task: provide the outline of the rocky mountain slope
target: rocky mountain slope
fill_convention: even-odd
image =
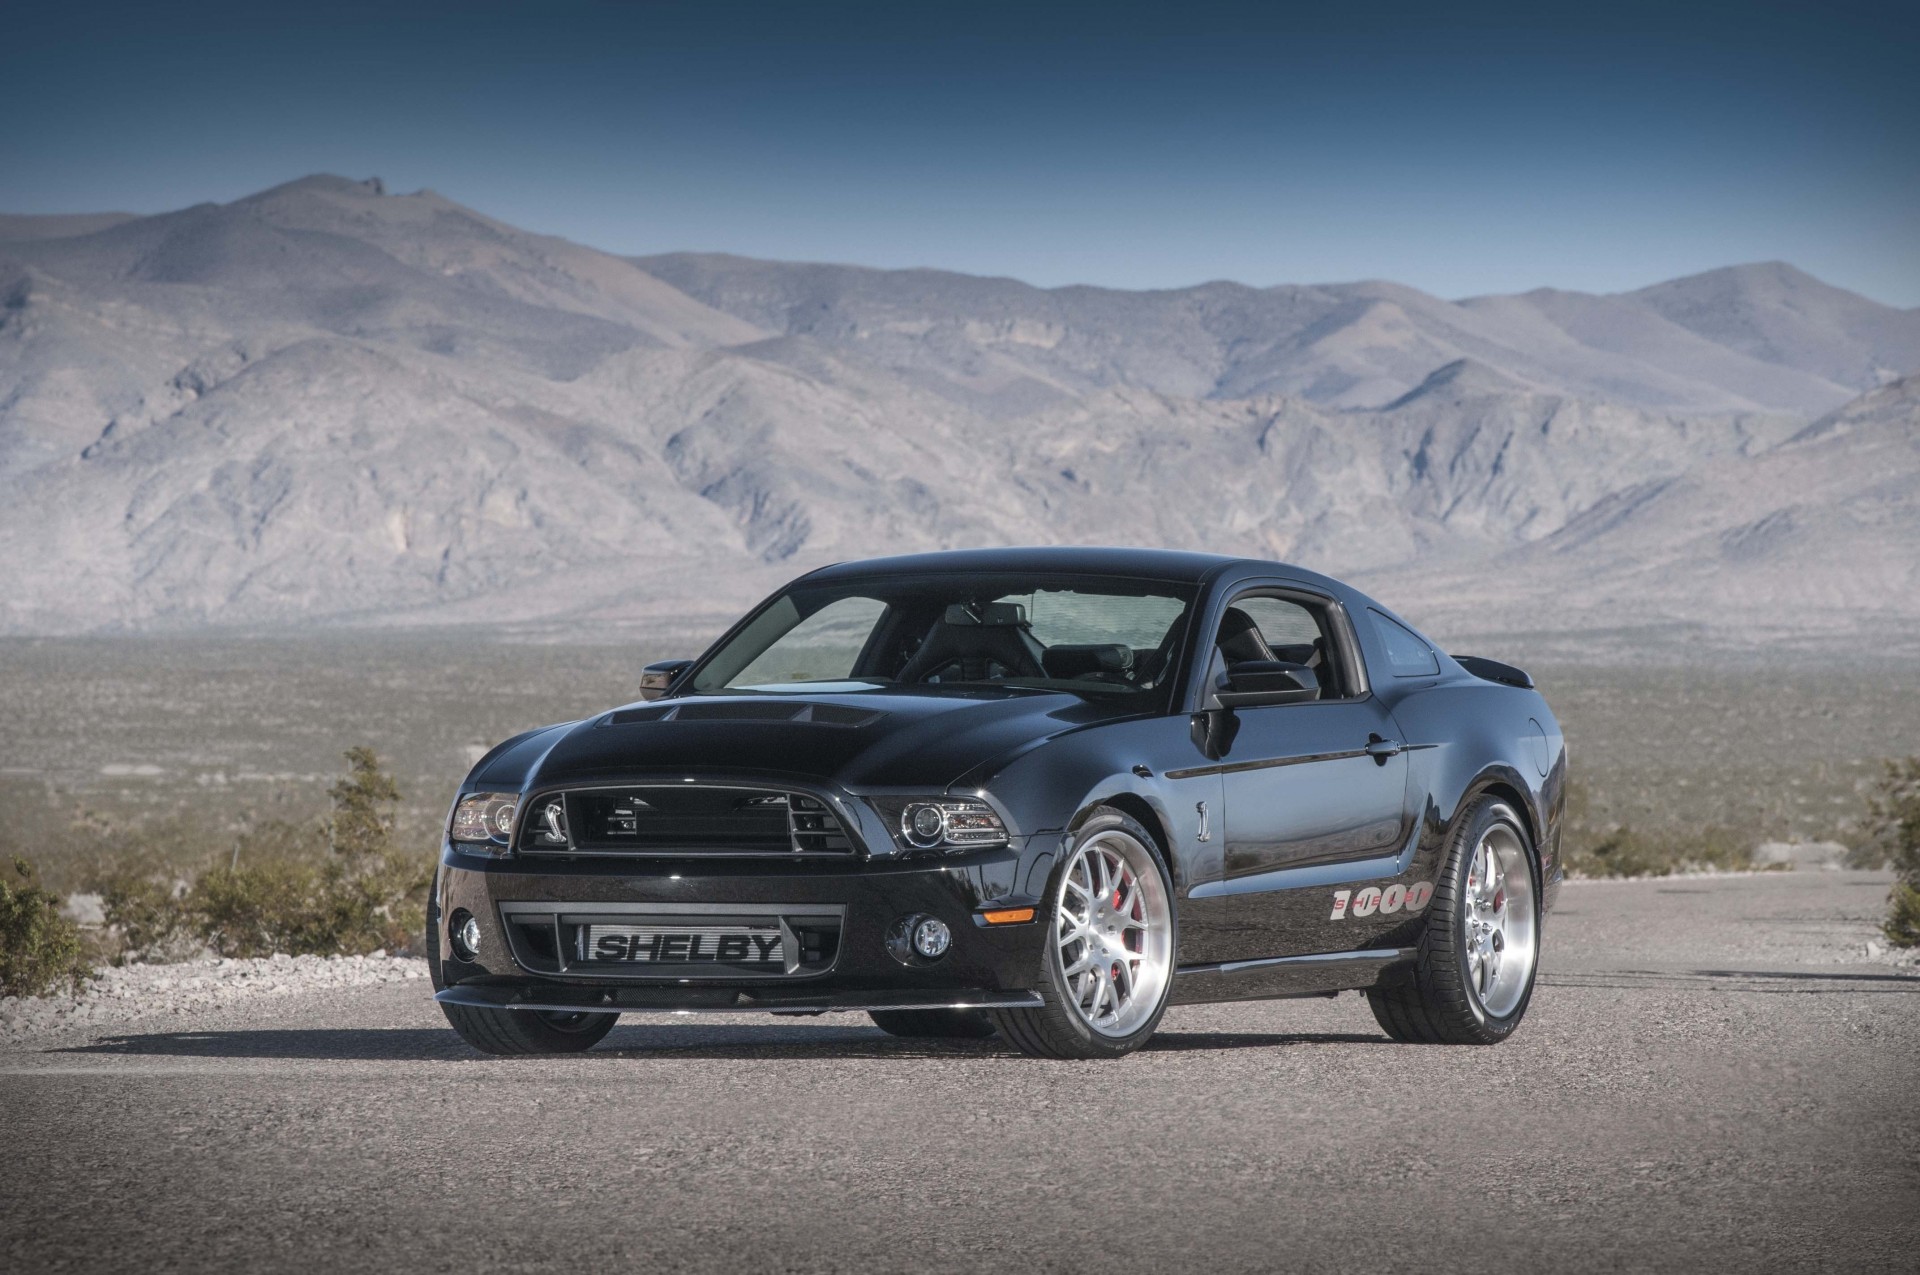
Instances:
[[[1737,267],[1613,298],[1546,292],[1452,303],[1389,283],[1258,289],[1223,283],[1159,293],[1033,288],[1009,280],[684,255],[626,260],[505,225],[432,194],[388,195],[377,183],[316,176],[239,201],[150,217],[0,218],[0,632],[323,623],[710,621],[808,565],[837,558],[975,543],[1144,543],[1271,555],[1392,584],[1414,614],[1495,616],[1519,628],[1618,625],[1628,599],[1647,623],[1683,622],[1713,602],[1717,625],[1804,595],[1830,632],[1835,607],[1911,617],[1920,403],[1906,374],[1920,368],[1920,313],[1879,306],[1779,266]]]
[[[978,408],[1023,410],[1056,395],[1126,384],[1184,397],[1241,398],[1275,392],[1338,408],[1381,407],[1412,390],[1440,366],[1466,357],[1536,389],[1663,411],[1819,413],[1920,366],[1920,313],[1877,305],[1777,263],[1725,269],[1616,297],[1544,291],[1452,303],[1389,282],[1257,288],[1227,282],[1145,294],[1094,288],[1037,289],[1017,282],[942,273],[755,261],[718,255],[677,254],[637,259],[638,264],[701,300],[760,326],[856,349]]]

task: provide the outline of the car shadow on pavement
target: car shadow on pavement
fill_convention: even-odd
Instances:
[[[1158,1032],[1144,1047],[1145,1052],[1178,1051],[1209,1051],[1313,1045],[1393,1045],[1385,1034],[1229,1032],[1213,1031],[1178,1032]]]
[[[873,1028],[783,1024],[766,1026],[678,1024],[620,1027],[580,1059],[642,1058],[654,1055],[704,1059],[833,1058],[895,1059],[1008,1055],[1013,1051],[1000,1040],[935,1040],[894,1038]],[[488,1060],[447,1028],[348,1029],[342,1028],[147,1033],[107,1036],[88,1044],[53,1051],[65,1054],[333,1061],[471,1062]],[[1329,1045],[1387,1045],[1385,1035],[1240,1032],[1171,1032],[1158,1033],[1145,1048],[1146,1052],[1208,1051]]]

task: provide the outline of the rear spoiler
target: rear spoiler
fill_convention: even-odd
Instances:
[[[1523,689],[1534,689],[1535,683],[1531,676],[1520,668],[1487,658],[1463,655],[1456,655],[1451,657],[1469,672],[1482,679]]]

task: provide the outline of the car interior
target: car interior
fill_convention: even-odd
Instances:
[[[1124,690],[1150,690],[1159,686],[1178,648],[1185,615],[1174,619],[1156,644],[1137,648],[1121,642],[1066,642],[1044,645],[1035,635],[1022,603],[1007,601],[949,604],[930,615],[925,609],[896,605],[874,634],[856,667],[876,670],[897,662],[891,681],[913,684],[997,682],[1009,680],[1082,683]]]
[[[1190,606],[1178,597],[1039,589],[1010,594],[993,588],[957,602],[952,591],[898,594],[888,597],[848,595],[808,610],[808,619],[795,629],[794,647],[816,651],[820,658],[776,660],[783,670],[765,681],[853,678],[914,685],[1005,683],[1122,694],[1163,689],[1179,655]],[[1257,592],[1239,596],[1225,611],[1213,644],[1209,678],[1247,662],[1281,662],[1302,665],[1314,673],[1323,699],[1349,694],[1324,609],[1289,596]]]
[[[1238,599],[1223,614],[1216,641],[1219,668],[1230,670],[1236,664],[1253,661],[1280,661],[1302,665],[1315,672],[1323,699],[1338,698],[1348,694],[1339,659],[1334,658],[1324,613],[1284,598],[1257,595]]]

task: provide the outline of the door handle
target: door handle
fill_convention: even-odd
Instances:
[[[1399,741],[1384,738],[1377,734],[1371,734],[1364,751],[1368,755],[1384,766],[1386,760],[1405,751],[1405,746]]]

